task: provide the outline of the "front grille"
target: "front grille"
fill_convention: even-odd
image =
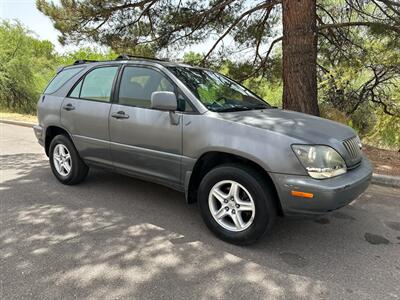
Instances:
[[[359,146],[359,142],[357,137],[352,137],[354,138],[347,139],[343,141],[343,144],[347,151],[351,160],[356,160],[360,159],[361,155],[360,147]]]

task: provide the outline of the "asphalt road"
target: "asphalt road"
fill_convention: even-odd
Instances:
[[[195,205],[186,205],[183,195],[161,186],[98,170],[91,170],[84,184],[72,187],[60,185],[52,175],[42,148],[37,144],[31,129],[17,126],[0,124],[0,293],[1,299],[244,299],[400,299],[400,189],[372,186],[349,206],[331,214],[317,219],[279,219],[271,234],[251,247],[238,247],[220,241],[211,234],[202,222]]]

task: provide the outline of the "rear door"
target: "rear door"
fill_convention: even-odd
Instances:
[[[112,158],[115,166],[120,169],[155,180],[179,184],[180,180],[181,157],[182,153],[182,117],[179,113],[150,109],[150,102],[151,94],[155,91],[170,91],[175,92],[175,88],[171,81],[160,71],[155,68],[131,65],[124,68],[121,76],[118,100],[112,106],[110,114],[110,133]]]
[[[102,65],[90,70],[74,87],[66,98],[64,99],[61,110],[61,121],[63,125],[72,135],[75,144],[82,158],[95,164],[106,165],[112,165],[110,150],[110,139],[108,127],[113,89],[119,68],[119,65]]]

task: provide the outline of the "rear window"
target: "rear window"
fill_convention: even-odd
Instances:
[[[75,75],[80,72],[83,68],[84,67],[75,67],[77,68],[72,68],[66,69],[57,74],[52,80],[49,84],[44,92],[46,94],[51,94],[55,92],[56,91],[70,79]]]

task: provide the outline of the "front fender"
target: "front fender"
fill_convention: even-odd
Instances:
[[[291,148],[291,144],[296,143],[301,143],[301,141],[283,134],[271,131],[213,117],[212,115],[202,114],[204,115],[184,115],[183,122],[183,156],[192,159],[196,160],[207,152],[214,151],[227,153],[239,156],[252,161],[262,167],[265,171],[278,173],[298,175],[306,175],[306,173],[293,152]]]

